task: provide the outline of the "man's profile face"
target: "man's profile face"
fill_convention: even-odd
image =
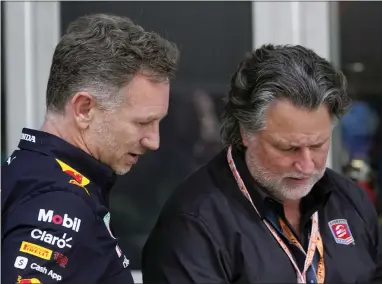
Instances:
[[[299,199],[308,194],[316,182],[322,177],[326,167],[326,162],[329,149],[332,129],[332,120],[326,107],[324,104],[314,111],[302,108],[298,108],[288,101],[284,100],[279,100],[271,104],[266,114],[266,128],[254,134],[243,135],[243,143],[247,147],[246,156],[246,161],[249,169],[254,178],[269,190],[272,195],[281,201],[286,200],[294,200]]]
[[[150,81],[146,76],[140,74],[135,76],[129,84],[120,91],[125,95],[125,100],[123,104],[110,112],[99,111],[94,121],[90,126],[88,140],[93,140],[93,142],[89,141],[97,150],[98,156],[101,161],[109,166],[118,174],[122,175],[128,172],[132,166],[138,161],[139,156],[150,150],[157,150],[160,144],[159,123],[167,114],[169,102],[169,83],[163,82],[158,83]]]

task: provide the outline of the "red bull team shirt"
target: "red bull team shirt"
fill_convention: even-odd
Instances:
[[[2,196],[2,222],[1,283],[133,283],[128,259],[122,251],[110,224],[110,213],[108,207],[109,190],[114,184],[116,177],[112,169],[101,163],[86,153],[54,135],[39,131],[23,128],[19,147],[2,166],[1,192]]]

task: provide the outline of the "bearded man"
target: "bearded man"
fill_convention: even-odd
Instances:
[[[149,283],[364,283],[382,280],[382,239],[375,210],[365,191],[352,181],[326,167],[333,128],[336,122],[348,109],[350,101],[346,93],[346,81],[342,73],[334,68],[329,62],[303,46],[283,46],[263,45],[242,61],[232,79],[222,123],[222,139],[226,146],[220,154],[185,180],[176,190],[165,206],[145,245],[143,253],[143,281]]]

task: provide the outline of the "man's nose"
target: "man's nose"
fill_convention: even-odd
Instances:
[[[314,163],[312,159],[311,152],[309,148],[303,148],[305,149],[301,149],[301,151],[297,160],[295,163],[295,166],[297,170],[301,173],[306,175],[310,175],[313,174],[315,167]]]
[[[154,126],[151,130],[151,131],[146,134],[146,135],[141,141],[142,146],[146,148],[147,149],[154,151],[158,149],[160,145],[160,139],[159,126]]]

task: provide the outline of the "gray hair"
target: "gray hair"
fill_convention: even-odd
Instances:
[[[91,93],[102,108],[109,109],[117,106],[123,101],[123,96],[118,91],[130,82],[135,74],[142,73],[152,80],[157,81],[167,81],[175,77],[179,56],[179,51],[176,45],[153,32],[147,32],[141,27],[133,23],[129,18],[104,14],[94,14],[81,17],[70,24],[66,33],[61,39],[56,48],[54,53],[47,87],[46,102],[48,110],[62,112],[68,100],[76,93],[80,91],[87,91]]]
[[[224,145],[232,144],[242,148],[242,140],[240,132],[240,124],[245,131],[254,133],[265,127],[266,112],[271,103],[278,99],[287,99],[296,106],[313,110],[325,103],[333,119],[339,119],[347,110],[350,106],[351,101],[346,92],[346,78],[340,71],[335,69],[328,61],[319,56],[311,50],[300,46],[282,45],[273,45],[269,44],[261,47],[248,55],[239,65],[231,80],[231,88],[226,103],[222,119],[221,135]]]

